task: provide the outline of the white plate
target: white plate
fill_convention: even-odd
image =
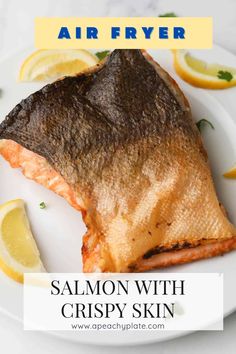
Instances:
[[[0,157],[0,203],[16,198],[22,198],[26,201],[31,224],[46,268],[51,272],[81,272],[81,238],[85,231],[85,227],[80,214],[68,205],[66,201],[32,181],[26,179],[19,170],[13,169]],[[168,51],[149,51],[152,56],[176,79],[190,101],[195,121],[205,118],[212,122],[216,130],[206,128],[203,133],[203,137],[208,153],[218,195],[229,213],[231,221],[236,224],[235,202],[236,198],[236,181],[224,179],[221,174],[236,162],[236,88],[214,92],[191,87],[178,78],[173,71],[172,60],[172,54]],[[137,344],[160,341],[186,334],[186,332],[174,331],[114,332],[108,333],[104,331],[96,332],[59,332],[49,332],[67,339],[83,343],[115,345]],[[218,257],[185,265],[177,266],[161,271],[164,272],[223,272],[225,281],[224,288],[224,315],[228,314],[236,309],[236,289],[235,285],[236,263],[236,251],[222,257]],[[0,120],[23,98],[42,86],[38,84],[24,84],[15,82],[21,62],[29,52],[22,52],[2,62],[0,66],[0,88],[4,91],[0,100]],[[22,321],[22,286],[15,283],[0,273],[0,310],[12,317]],[[236,67],[236,57],[219,47],[215,47],[210,51],[197,52],[200,56]],[[44,211],[38,207],[42,200],[48,205]]]

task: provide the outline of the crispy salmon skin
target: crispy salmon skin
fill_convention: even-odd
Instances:
[[[147,53],[136,50],[115,50],[103,63],[92,70],[75,77],[68,77],[46,86],[23,101],[12,110],[0,126],[0,151],[4,158],[14,167],[21,167],[25,176],[33,179],[67,199],[70,204],[82,211],[88,230],[84,237],[82,251],[85,272],[103,271],[108,272],[140,271],[209,257],[226,252],[236,247],[236,231],[223,212],[216,195],[207,158],[200,135],[192,118],[189,105],[185,97],[175,82]]]

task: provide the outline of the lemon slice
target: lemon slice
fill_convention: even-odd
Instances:
[[[98,63],[98,58],[91,53],[85,50],[71,50],[40,50],[36,51],[29,56],[24,62],[21,67],[19,77],[19,81],[52,81],[57,79],[63,76],[72,76]]]
[[[224,177],[234,179],[236,179],[236,166],[234,166],[234,167],[225,173],[224,172]]]
[[[26,272],[45,272],[44,268],[41,262],[39,252],[31,232],[28,220],[26,214],[23,200],[19,199],[10,201],[0,206],[0,268],[11,278],[19,282],[23,282],[23,274]]]
[[[178,75],[184,80],[194,86],[211,89],[222,89],[231,87],[236,85],[236,68],[234,68],[217,64],[210,64],[202,60],[197,59],[185,50],[173,50],[174,58],[174,67]]]

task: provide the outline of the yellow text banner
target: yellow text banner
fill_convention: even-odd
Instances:
[[[193,17],[160,18],[156,17],[112,18],[108,17],[92,18],[76,18],[72,17],[66,18],[54,18],[44,17],[35,19],[35,46],[39,49],[68,49],[83,48],[81,49],[115,48],[124,49],[129,48],[134,49],[138,48],[151,49],[159,48],[166,49],[185,49],[189,48],[196,49],[208,49],[212,47],[212,18],[208,17],[201,18]]]

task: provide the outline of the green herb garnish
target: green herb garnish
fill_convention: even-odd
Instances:
[[[229,72],[228,71],[224,71],[220,70],[221,71],[218,71],[217,77],[220,79],[225,80],[229,82],[233,79],[233,75]]]
[[[40,209],[45,209],[46,207],[46,206],[45,202],[41,202],[39,205]]]
[[[159,15],[159,17],[179,17],[173,12],[169,12],[164,14]]]
[[[204,126],[208,126],[207,125],[211,127],[213,130],[214,128],[214,127],[212,123],[205,119],[203,119],[199,120],[196,124],[198,129],[199,129],[200,133],[204,127]]]
[[[103,51],[95,53],[95,54],[98,58],[100,61],[104,59],[110,52],[111,51],[106,50],[104,51]]]

